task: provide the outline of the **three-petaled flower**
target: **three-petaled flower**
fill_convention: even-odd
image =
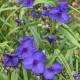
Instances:
[[[54,20],[54,19],[62,23],[66,23],[69,19],[69,15],[67,13],[68,7],[68,3],[66,2],[58,2],[58,4],[54,7],[51,8],[49,12],[49,17]]]
[[[37,52],[34,52],[32,56],[28,58],[23,59],[22,63],[25,68],[27,69],[31,69],[32,71],[33,72],[37,74],[42,74],[43,73],[45,69],[45,65],[42,63],[47,60],[45,54],[44,56],[43,52],[39,51],[35,51]]]
[[[33,42],[34,42],[34,37],[32,36],[27,37],[29,36],[22,36],[19,40],[20,44],[17,46],[16,53],[19,57],[24,58],[32,56],[32,53],[37,50],[36,47]]]

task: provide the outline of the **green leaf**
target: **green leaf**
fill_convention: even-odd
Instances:
[[[47,3],[51,5],[55,5],[54,1],[48,0],[35,0],[35,3],[33,4],[45,3]]]
[[[6,25],[12,28],[13,28],[13,26],[5,20],[4,19],[0,17],[0,21],[4,23]]]
[[[39,33],[38,35],[37,31],[35,27],[28,27],[33,35],[34,35],[38,48],[39,47],[39,45],[42,50],[44,49],[44,45],[41,39]]]
[[[21,28],[22,27],[17,27],[13,29],[7,34],[6,38],[7,38],[13,33],[17,30]]]
[[[6,75],[2,73],[0,73],[0,80],[8,80]]]
[[[60,61],[61,61],[67,72],[69,76],[70,80],[74,80],[71,69],[70,68],[68,64],[63,55],[63,54],[60,53],[60,55],[58,57]],[[57,50],[59,51],[58,48]],[[57,53],[56,52],[56,54],[57,54]]]
[[[8,10],[14,10],[18,8],[19,7],[14,7],[16,6],[9,8],[0,8],[0,12]]]
[[[11,80],[18,80],[19,76],[19,72],[18,74],[17,70],[14,70],[11,74]]]
[[[78,47],[80,48],[80,45],[75,37],[73,32],[69,29],[64,27],[65,26],[60,26],[59,28],[59,32],[63,34],[65,37],[66,35],[67,40],[68,39],[74,44]]]
[[[27,71],[24,67],[22,67],[23,73],[24,80],[28,80],[28,76]]]
[[[55,60],[59,55],[60,51],[59,50],[55,50],[53,56],[52,55],[51,59],[46,62],[45,63],[48,68]],[[56,55],[56,53],[57,53],[57,54]]]

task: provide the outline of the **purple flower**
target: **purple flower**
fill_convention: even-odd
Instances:
[[[12,65],[12,66],[16,66],[18,62],[18,58],[19,59],[17,55],[15,54],[6,54],[5,58],[4,56],[4,61],[3,61],[6,67],[7,66]]]
[[[45,69],[44,73],[43,74],[44,78],[47,79],[53,79],[55,75],[60,73],[62,69],[62,65],[58,62],[56,62],[52,64],[49,68]]]
[[[41,16],[48,16],[49,10],[45,9],[44,8],[41,14]]]
[[[17,22],[18,26],[21,26],[21,20],[19,19],[14,20]]]
[[[48,36],[48,40],[51,44],[53,42],[51,41],[56,41],[56,36],[52,35],[50,35]]]
[[[69,15],[67,13],[68,7],[68,3],[66,2],[58,2],[58,3],[54,8],[53,6],[49,12],[49,17],[54,20],[54,19],[57,20],[62,23],[66,23],[69,19]]]
[[[20,37],[19,41],[21,44],[28,39],[30,39],[33,43],[34,41],[34,36],[23,36],[21,37]]]
[[[31,7],[33,5],[34,1],[35,0],[23,0],[22,2],[23,6],[27,7]]]
[[[48,4],[44,4],[44,5],[46,8],[50,8],[52,7]]]
[[[33,52],[37,50],[35,45],[33,44],[33,40],[28,38],[27,40],[23,41],[23,43],[18,45],[17,49],[16,50],[16,54],[20,57],[25,58],[26,57],[30,57],[31,56]]]
[[[32,17],[36,17],[36,14],[34,10],[32,10],[30,14]]]
[[[78,73],[74,71],[73,74],[74,80],[78,80]]]
[[[34,52],[32,56],[28,58],[23,59],[22,63],[25,68],[27,69],[31,69],[32,71],[33,72],[37,74],[39,74],[43,73],[45,69],[45,65],[42,63],[46,60],[47,60],[44,54],[40,51],[35,51],[37,52]]]

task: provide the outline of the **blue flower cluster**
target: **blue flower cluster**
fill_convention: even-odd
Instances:
[[[67,13],[68,7],[68,3],[66,2],[58,2],[56,6],[51,6],[47,4],[45,6],[48,8],[46,9],[47,8],[43,9],[43,10],[40,15],[41,16],[47,16],[53,20],[57,20],[59,22],[64,23],[68,22],[69,18],[69,15]],[[34,17],[35,17],[36,13],[37,12],[31,12],[31,16]]]
[[[34,18],[38,16],[40,17],[43,16],[47,16],[53,20],[56,20],[61,23],[65,23],[68,22],[69,18],[69,15],[67,13],[68,7],[68,3],[63,1],[64,2],[58,2],[56,6],[50,6],[49,4],[45,4],[45,7],[47,8],[43,9],[43,10],[40,14],[36,15],[38,14],[34,11],[36,10],[32,10],[30,13],[30,15]],[[22,5],[26,7],[30,7],[33,6],[34,0],[16,0],[17,3],[22,3]],[[21,22],[19,19],[17,20],[16,21],[20,26]]]
[[[38,74],[43,74],[44,78],[48,80],[49,78],[50,80],[54,78],[55,75],[60,73],[62,69],[62,65],[58,62],[54,62],[50,67],[46,68],[45,64],[43,63],[48,60],[43,52],[37,49],[37,48],[34,44],[34,37],[32,36],[22,36],[19,40],[19,45],[17,46],[15,54],[8,54],[10,53],[6,54],[6,56],[4,58],[4,64],[7,66],[11,66],[9,65],[14,66],[16,66],[18,64],[18,60],[21,59],[23,60],[21,62],[23,66],[27,69],[33,70],[32,71],[33,73]]]

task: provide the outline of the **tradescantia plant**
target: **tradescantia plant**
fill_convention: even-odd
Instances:
[[[79,6],[78,1],[75,0],[71,2],[62,0],[54,0],[56,1],[50,0],[16,0],[10,1],[12,0],[7,0],[3,1],[4,0],[0,1],[0,26],[0,66],[0,80],[79,80],[80,78],[79,79],[80,68],[79,70],[80,64],[79,65],[80,59],[80,34],[80,24],[79,26],[80,21],[79,17],[80,13],[80,9]],[[76,18],[74,14],[74,12],[76,14]]]

